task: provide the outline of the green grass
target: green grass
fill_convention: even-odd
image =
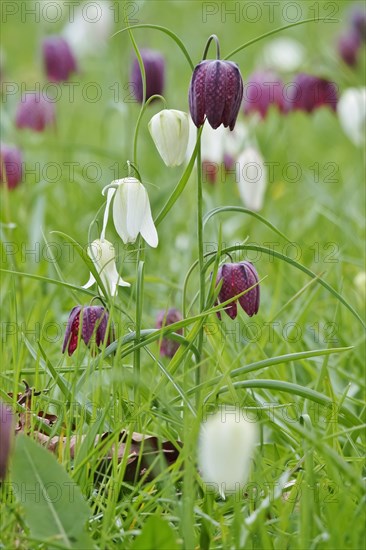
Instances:
[[[64,328],[72,306],[89,303],[98,289],[82,290],[90,270],[61,232],[67,234],[84,248],[100,234],[103,211],[101,190],[115,178],[127,176],[126,160],[132,160],[134,130],[140,106],[126,101],[133,48],[125,31],[112,38],[105,54],[85,62],[73,103],[69,101],[66,85],[57,104],[57,131],[38,135],[17,131],[12,124],[18,94],[3,100],[2,140],[22,146],[27,167],[38,173],[28,173],[23,184],[11,193],[1,188],[3,225],[1,229],[3,266],[1,304],[2,349],[0,399],[16,403],[6,394],[24,391],[23,379],[42,394],[33,398],[32,410],[57,414],[57,421],[47,431],[62,440],[54,455],[66,474],[77,483],[90,511],[86,529],[96,548],[201,548],[224,549],[358,549],[364,547],[364,437],[365,433],[364,328],[347,305],[364,318],[365,298],[354,285],[354,277],[364,269],[364,155],[345,137],[335,114],[323,108],[309,117],[299,112],[282,118],[276,111],[254,129],[263,158],[274,165],[261,216],[289,239],[293,246],[269,226],[241,211],[223,212],[209,220],[204,227],[203,253],[234,247],[233,258],[253,261],[261,279],[261,303],[258,315],[250,320],[241,309],[235,322],[223,313],[221,323],[213,312],[200,316],[198,270],[193,270],[185,288],[185,276],[198,257],[196,219],[196,180],[193,173],[177,202],[158,225],[159,247],[144,252],[144,279],[137,280],[135,246],[123,247],[110,221],[106,238],[115,244],[123,278],[131,283],[131,289],[121,288],[111,311],[118,341],[94,357],[82,342],[71,359],[61,354]],[[199,426],[207,413],[230,406],[259,422],[260,434],[248,482],[241,493],[225,499],[208,494],[196,466]],[[166,26],[181,38],[196,65],[211,33],[219,35],[223,57],[244,43],[287,23],[276,9],[273,23],[265,10],[256,23],[246,20],[242,10],[251,3],[242,1],[239,21],[221,12],[203,19],[204,2],[155,2],[138,3],[137,22]],[[283,33],[300,40],[307,52],[305,71],[324,72],[343,89],[364,84],[362,66],[353,72],[338,61],[333,43],[347,22],[347,2],[334,2],[340,22],[299,25]],[[32,85],[43,80],[38,49],[41,35],[60,31],[62,23],[36,25],[31,17],[22,22],[20,12],[4,25],[2,46],[6,54],[5,80]],[[66,538],[56,544],[36,537],[30,525],[26,494],[14,495],[15,469],[10,461],[9,478],[1,485],[0,538],[2,548],[67,548]],[[185,169],[167,169],[161,161],[147,130],[147,122],[162,106],[157,103],[149,106],[142,119],[138,141],[138,167],[149,194],[154,217],[158,216]],[[134,30],[137,45],[161,49],[167,60],[166,100],[169,108],[188,110],[187,95],[191,72],[188,62],[170,37],[154,29]],[[184,308],[184,342],[172,361],[159,356],[159,332],[152,333],[157,311],[171,307]],[[169,440],[177,450],[177,460],[169,466],[159,452],[144,464],[148,471],[135,479],[128,461],[133,431],[157,437],[158,447]],[[242,206],[233,176],[212,186],[203,183],[204,214],[217,207]],[[245,79],[256,66],[264,43],[260,41],[233,56]],[[100,84],[103,97],[96,103],[88,102],[81,92],[90,81]],[[39,455],[38,476],[53,467],[55,483],[61,483],[50,455]],[[120,432],[129,432],[123,460],[117,454]],[[315,279],[280,258],[282,254],[315,273]],[[298,1],[304,19],[314,17],[309,2]],[[30,418],[29,435],[37,433],[38,421],[35,414]],[[76,510],[74,523],[85,522],[85,509]],[[320,17],[329,15],[329,6],[319,1]],[[294,163],[302,169],[296,182],[289,163]],[[207,293],[214,262],[205,271]],[[201,361],[193,345],[200,351],[199,334],[203,326]],[[140,343],[133,338],[136,325],[141,328]],[[319,284],[320,278],[346,301]],[[132,469],[143,458],[139,448]],[[76,162],[73,178],[69,172],[69,162]],[[115,31],[124,27],[121,15]],[[109,434],[96,444],[97,435]],[[62,516],[59,500],[55,507]]]

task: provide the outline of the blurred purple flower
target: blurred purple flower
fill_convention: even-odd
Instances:
[[[156,321],[156,328],[159,329],[166,326],[181,321],[182,317],[179,311],[174,308],[172,308],[167,311],[166,310],[162,310],[158,313]],[[179,343],[171,339],[163,337],[161,341],[160,351],[160,355],[172,358],[176,352],[179,347]],[[182,328],[175,331],[178,334],[183,334]]]
[[[351,15],[351,23],[354,29],[357,33],[360,39],[364,41],[366,40],[366,9],[364,4],[363,8],[359,7],[355,7]]]
[[[356,65],[360,46],[361,42],[358,34],[353,31],[343,35],[339,38],[338,43],[338,49],[340,56],[347,65],[352,66]]]
[[[222,285],[218,297],[218,303],[224,302],[250,288],[258,282],[259,278],[255,268],[249,261],[244,261],[239,263],[228,263],[224,264],[219,268],[216,279],[216,287],[222,279]],[[260,293],[259,284],[237,299],[243,309],[250,317],[258,313],[260,298]],[[231,319],[235,319],[237,315],[237,301],[235,300],[225,307],[225,311]],[[221,314],[219,311],[217,315],[221,321]]]
[[[82,315],[82,321],[81,338],[88,347],[93,335],[95,338],[95,343],[98,348],[105,340],[109,317],[107,310],[103,307],[99,306],[79,306],[74,307],[71,312],[68,321],[62,349],[63,354],[67,348],[69,357],[73,354],[77,347],[79,339],[80,323],[80,315]],[[114,338],[113,327],[111,327],[107,341],[107,346]]]
[[[44,38],[42,46],[45,71],[49,80],[53,82],[58,82],[65,81],[69,79],[70,74],[77,71],[77,64],[73,53],[67,41],[62,36],[55,35]]]
[[[206,116],[209,123],[213,129],[217,129],[221,124],[233,130],[241,104],[243,93],[243,82],[239,68],[235,63],[229,61],[213,60],[204,60],[195,67],[192,77],[189,90],[189,106],[192,119],[195,125],[199,127],[203,125]]]
[[[287,105],[287,110],[301,110],[310,113],[316,109],[323,106],[328,106],[335,111],[336,111],[338,97],[336,84],[326,79],[304,73],[299,73],[295,78],[293,84],[289,89],[287,95],[288,100]]]
[[[35,91],[33,92],[27,92],[22,96],[21,100],[18,104],[16,115],[16,126],[21,129],[24,128],[29,128],[37,132],[42,132],[47,126],[55,123],[55,110],[53,102],[44,97],[41,93]]]
[[[22,179],[22,155],[20,149],[3,144],[0,144],[0,180],[2,183],[6,182],[9,189],[12,189],[18,186]]]
[[[11,410],[8,406],[1,402],[0,403],[0,480],[4,480],[6,476],[9,457],[10,453],[13,434],[13,414]]]
[[[146,82],[146,101],[153,95],[162,95],[164,90],[165,76],[165,59],[159,51],[148,49],[141,49],[140,52],[145,70]],[[134,58],[132,66],[131,81],[134,91],[134,95],[138,102],[142,103],[143,99],[143,86],[141,72],[137,58]]]
[[[283,82],[274,72],[268,71],[255,71],[248,79],[245,89],[246,92],[244,98],[244,112],[247,114],[254,112],[259,112],[262,118],[265,118],[270,105],[276,105],[281,113],[284,111]]]

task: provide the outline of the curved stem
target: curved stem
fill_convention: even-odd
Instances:
[[[219,60],[220,60],[220,47],[219,40],[217,36],[217,35],[214,34],[210,36],[206,44],[203,54],[202,60],[205,60],[208,52],[209,47],[212,41],[215,41],[216,45],[216,59]]]
[[[128,173],[128,177],[132,176],[131,175],[131,168],[135,171],[137,176],[138,176],[139,181],[141,181],[141,177],[140,173],[135,165],[135,164],[128,160],[127,159]]]
[[[231,52],[222,59],[227,60],[237,53],[249,46],[267,37],[278,33],[289,28],[308,23],[315,22],[326,21],[330,22],[332,20],[328,18],[312,18],[314,19],[309,19],[289,24],[270,31],[243,44]]]
[[[175,33],[174,33],[167,28],[162,26],[151,24],[137,24],[139,25],[129,26],[124,28],[118,31],[112,35],[112,38],[121,33],[127,31],[131,29],[144,28],[150,28],[161,31],[171,37],[175,42],[181,50],[189,64],[191,69],[194,70],[194,66],[190,56],[184,44]]]

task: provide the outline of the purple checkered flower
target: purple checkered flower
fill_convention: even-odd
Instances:
[[[253,112],[258,112],[264,119],[271,104],[277,106],[280,112],[284,112],[283,82],[276,74],[270,71],[255,71],[248,79],[244,101],[244,111],[246,115]]]
[[[77,71],[77,65],[75,57],[67,41],[62,36],[52,35],[54,36],[49,36],[44,39],[42,44],[44,64],[47,77],[51,82],[58,82],[67,81],[72,73]]]
[[[218,271],[216,281],[216,287],[222,279],[222,285],[218,297],[218,303],[222,303],[228,300],[254,286],[253,288],[238,298],[239,303],[248,316],[252,316],[258,313],[260,298],[260,291],[258,283],[259,279],[257,272],[253,265],[249,261],[245,261],[238,263],[227,263],[222,265]],[[225,311],[231,319],[235,319],[237,315],[237,300],[235,300],[225,307]],[[221,321],[221,313],[217,312],[218,317]]]
[[[336,84],[326,79],[304,73],[299,73],[296,77],[288,92],[288,110],[301,110],[310,113],[316,109],[323,106],[329,106],[332,110],[336,111],[338,97]]]
[[[16,126],[20,129],[29,128],[37,132],[43,132],[47,126],[55,123],[55,111],[54,104],[40,93],[35,91],[33,92],[26,92],[22,97],[18,105],[16,115]]]
[[[213,129],[217,129],[221,124],[233,131],[240,107],[243,95],[243,82],[239,68],[235,63],[228,61],[218,60],[204,60],[195,67],[192,77],[189,90],[189,106],[192,119],[195,125],[198,127],[202,126],[206,118]]]
[[[164,90],[165,76],[165,60],[159,51],[148,49],[141,49],[140,52],[145,71],[146,81],[146,101],[153,95],[162,95]],[[133,62],[131,74],[131,81],[133,88],[135,97],[140,104],[143,100],[143,86],[141,72],[137,58],[135,58]]]
[[[357,33],[360,39],[364,41],[366,40],[366,11],[365,6],[361,7],[356,7],[351,15],[351,23],[353,28]]]
[[[0,144],[0,181],[5,183],[6,181],[8,189],[13,189],[18,186],[22,179],[22,156],[21,152],[18,148],[9,146],[4,144]]]
[[[183,318],[180,313],[176,308],[172,308],[167,311],[166,310],[162,310],[158,313],[156,321],[156,328],[160,329],[161,328],[179,321]],[[160,355],[172,358],[176,352],[179,347],[179,343],[171,339],[167,338],[162,338],[161,342],[160,351]],[[182,329],[179,329],[175,332],[178,334],[183,334]]]
[[[114,338],[114,334],[113,327],[110,328],[109,334],[107,334],[107,330],[109,315],[105,308],[100,306],[82,306],[78,305],[72,309],[68,321],[62,349],[63,354],[67,348],[70,357],[77,348],[79,339],[80,321],[82,322],[81,333],[81,338],[87,346],[90,346],[92,337],[98,349],[107,337],[107,346]]]

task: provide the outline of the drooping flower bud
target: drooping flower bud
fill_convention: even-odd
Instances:
[[[225,263],[219,268],[216,279],[216,287],[222,279],[222,285],[218,297],[218,303],[222,303],[236,296],[250,288],[250,290],[238,298],[239,303],[248,316],[252,316],[258,313],[260,298],[260,291],[258,283],[259,279],[257,272],[253,265],[249,261],[244,261],[239,263]],[[235,319],[237,315],[237,300],[235,300],[225,307],[225,311],[231,319]],[[218,318],[221,319],[221,313],[217,312]]]
[[[365,143],[366,123],[366,90],[365,86],[360,88],[349,88],[344,91],[341,96],[337,106],[337,112],[340,123],[345,133],[348,137],[356,146],[360,146]]]
[[[255,71],[248,79],[248,81],[245,87],[244,102],[244,112],[247,114],[255,112],[259,112],[262,118],[265,118],[268,110],[271,105],[276,105],[280,112],[284,112],[283,82],[276,74],[270,71]]]
[[[115,250],[113,244],[105,239],[99,239],[92,242],[88,249],[88,255],[93,262],[104,285],[107,291],[111,296],[115,296],[118,291],[118,286],[123,286],[127,287],[131,285],[122,279],[117,270],[115,260]],[[91,273],[89,280],[84,286],[84,288],[88,288],[93,285],[96,281],[93,275]]]
[[[107,334],[107,329],[109,317],[107,310],[101,306],[82,306],[78,305],[73,308],[69,317],[66,330],[62,350],[63,354],[67,348],[69,357],[73,354],[77,347],[79,338],[83,340],[86,346],[90,346],[92,343],[91,339],[95,340],[95,344],[99,348],[102,343],[106,342],[107,347],[114,338],[113,326],[111,326]]]
[[[9,457],[11,451],[11,447],[13,436],[13,414],[11,410],[7,405],[0,401],[0,480],[4,480],[6,476]]]
[[[55,123],[55,113],[54,104],[44,97],[42,93],[36,92],[26,92],[22,97],[18,105],[16,115],[16,126],[21,129],[24,128],[29,128],[37,132],[42,132],[46,127]]]
[[[162,310],[158,313],[156,321],[156,328],[160,329],[161,328],[170,325],[179,321],[183,318],[180,313],[176,308],[172,308],[167,311],[166,310]],[[160,355],[172,358],[175,354],[179,347],[179,343],[169,338],[165,338],[163,337],[161,341],[160,351]],[[183,329],[178,329],[176,334],[183,334]]]
[[[199,446],[198,461],[200,473],[204,481],[210,485],[210,490],[214,487],[224,500],[225,492],[242,492],[249,475],[250,463],[258,438],[257,424],[246,419],[243,411],[235,409],[231,410],[225,407],[221,412],[209,416],[201,425],[199,440]]]
[[[107,203],[104,218],[101,238],[104,238],[106,227],[108,220],[110,204],[113,198],[113,221],[117,232],[124,243],[134,243],[140,233],[150,247],[157,247],[158,243],[158,237],[152,216],[149,199],[146,189],[140,181],[133,177],[129,177],[113,181],[111,185],[117,186],[117,188],[109,188],[107,195]]]
[[[289,110],[301,110],[310,113],[316,109],[323,106],[328,106],[335,111],[337,106],[337,87],[335,83],[323,78],[303,73],[299,73],[296,77],[291,87],[289,88],[287,96],[288,102],[287,106]]]
[[[51,82],[58,82],[67,81],[72,73],[77,71],[77,66],[75,57],[67,41],[61,36],[53,35],[45,38],[42,45],[44,64],[47,77]]]
[[[145,71],[146,81],[146,100],[155,95],[162,95],[164,90],[165,76],[165,59],[159,51],[148,49],[141,49],[140,52]],[[133,88],[135,97],[140,104],[143,100],[143,85],[141,73],[137,58],[135,58],[133,62],[131,74],[131,81]]]
[[[195,67],[192,77],[189,90],[189,107],[193,122],[198,127],[202,126],[206,116],[209,123],[213,129],[217,129],[221,124],[233,131],[243,96],[243,83],[240,71],[238,66],[234,62],[218,60],[204,60]]]
[[[267,185],[267,169],[260,153],[252,147],[247,147],[238,158],[236,164],[236,179],[240,196],[244,206],[254,211],[258,211],[262,209]]]
[[[6,183],[8,188],[11,189],[15,188],[21,182],[23,170],[22,169],[22,156],[21,152],[18,148],[9,146],[4,144],[0,144],[0,182]]]
[[[351,66],[355,66],[357,63],[358,55],[361,42],[359,37],[357,33],[353,31],[343,35],[339,38],[338,43],[338,50],[340,56],[347,65]]]
[[[181,111],[164,109],[152,117],[148,125],[150,133],[157,149],[165,164],[170,167],[179,166],[183,163],[187,149],[189,136],[189,118],[187,113]]]

